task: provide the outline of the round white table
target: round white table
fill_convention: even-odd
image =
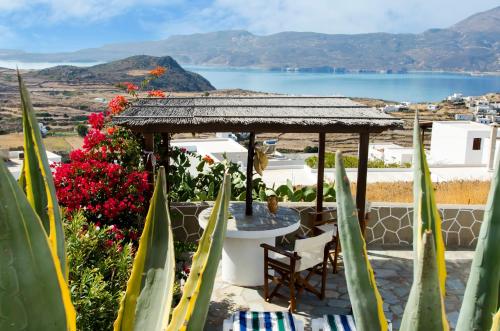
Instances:
[[[235,285],[244,286],[260,286],[264,284],[264,276],[263,265],[264,263],[263,250],[260,246],[261,243],[266,243],[271,245],[275,245],[275,238],[296,231],[300,226],[300,216],[298,212],[290,208],[284,207],[279,207],[276,214],[270,213],[265,203],[253,202],[253,215],[249,216],[245,215],[245,202],[235,202],[230,204],[229,209],[230,217],[228,221],[226,236],[224,242],[222,258],[222,279],[227,282]],[[205,230],[212,208],[207,208],[200,213],[198,218],[200,226]]]

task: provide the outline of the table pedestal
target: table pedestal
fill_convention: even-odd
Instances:
[[[254,239],[232,238],[226,237],[224,242],[222,258],[222,279],[227,282],[235,285],[244,286],[262,286],[264,283],[264,249],[260,247],[260,243],[264,243],[275,246],[275,237]]]

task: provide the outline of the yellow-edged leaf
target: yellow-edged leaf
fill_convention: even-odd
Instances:
[[[64,234],[61,213],[57,200],[56,192],[51,171],[40,131],[29,95],[29,93],[19,73],[18,75],[23,121],[24,143],[24,153],[23,172],[20,177],[20,182],[26,194],[28,201],[40,218],[48,237],[52,247],[56,253],[61,265],[63,273],[67,279],[67,264],[65,250]]]
[[[67,331],[76,331],[76,314],[72,304],[69,290],[63,276],[59,261],[49,242],[40,219],[31,206],[18,184],[9,173],[3,161],[0,160],[0,288],[0,330]]]
[[[175,276],[175,259],[170,217],[168,210],[166,191],[166,181],[165,170],[161,166],[159,173],[143,231],[139,243],[139,247],[133,265],[132,272],[127,284],[126,292],[121,302],[117,318],[114,324],[114,331],[128,331],[137,330],[160,331],[165,329],[169,321]]]
[[[229,200],[231,195],[230,178],[226,172],[224,181],[219,192],[207,225],[201,238],[196,253],[194,254],[190,274],[185,284],[182,297],[179,303],[173,312],[171,322],[167,330],[169,331],[190,330],[202,330],[205,322],[211,295],[220,258],[222,254],[222,248],[227,226]]]

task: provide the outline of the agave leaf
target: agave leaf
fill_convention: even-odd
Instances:
[[[71,301],[70,294],[55,252],[51,247],[40,219],[31,206],[18,184],[9,173],[4,162],[0,160],[0,291],[0,330],[48,330],[72,331],[76,329],[76,315]]]
[[[491,330],[492,331],[500,331],[500,309],[493,317],[492,325]]]
[[[368,259],[366,244],[363,238],[359,224],[356,207],[351,194],[349,181],[346,174],[341,153],[337,151],[336,158],[336,181],[335,181],[337,196],[337,212],[340,240],[341,244],[347,284],[356,326],[360,330],[388,330],[388,325],[383,309],[383,302],[376,285],[373,270]]]
[[[472,264],[456,329],[457,331],[474,330],[488,330],[492,324],[491,316],[496,313],[499,305],[500,263],[500,251],[498,247],[500,240],[500,163],[497,163],[495,174],[492,180],[490,191],[484,215]]]
[[[414,146],[413,164],[414,170],[414,187],[413,230],[414,268],[414,280],[416,276],[420,252],[419,248],[424,247],[419,244],[425,231],[429,230],[433,232],[436,253],[437,265],[439,276],[441,295],[445,296],[446,267],[445,260],[445,249],[441,229],[441,218],[436,205],[432,183],[423,145],[421,141],[418,112],[415,114],[414,129],[414,134],[413,138]]]
[[[59,259],[63,273],[67,277],[67,264],[65,250],[64,234],[61,213],[58,203],[53,179],[39,127],[30,98],[29,93],[19,73],[18,77],[21,101],[22,105],[24,140],[24,153],[23,172],[20,177],[20,184],[26,193],[27,199],[40,218],[47,234],[50,242]]]
[[[144,229],[139,242],[139,247],[133,265],[132,272],[127,284],[126,292],[121,302],[117,318],[114,323],[114,331],[144,330],[157,331],[164,330],[168,324],[171,307],[175,274],[175,259],[170,217],[168,210],[166,194],[166,179],[164,167],[160,167],[155,188],[146,219]]]
[[[439,274],[438,269],[435,246],[432,231],[426,230],[418,244],[422,246],[419,249],[417,268],[417,274],[414,280],[406,306],[402,320],[400,331],[428,331],[449,330],[449,328],[445,313],[444,299],[440,292]]]
[[[167,330],[171,331],[186,330],[202,330],[207,316],[210,299],[218,266],[222,253],[222,249],[227,226],[229,200],[231,195],[230,176],[226,173],[220,190],[205,230],[199,242],[198,248],[193,258],[190,274],[185,284],[182,297],[179,303],[173,312],[171,322]]]

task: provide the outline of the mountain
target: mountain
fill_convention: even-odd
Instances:
[[[210,82],[198,74],[184,70],[171,56],[157,57],[141,55],[130,57],[120,60],[88,67],[82,67],[63,65],[32,72],[31,75],[44,80],[51,81],[78,83],[113,83],[128,81],[139,85],[148,71],[158,66],[164,67],[168,70],[166,74],[150,82],[150,87],[162,89],[169,91],[206,91],[215,89]]]
[[[283,70],[289,68],[305,71],[383,70],[398,71],[403,70],[490,71],[500,71],[500,6],[490,10],[476,14],[446,29],[431,29],[419,34],[400,34],[378,33],[344,35],[303,32],[285,32],[264,36],[258,36],[246,31],[225,31],[197,34],[172,36],[166,40],[105,45],[99,48],[86,49],[67,53],[41,54],[14,52],[10,55],[0,50],[0,59],[14,59],[22,61],[76,62],[85,61],[107,61],[137,54],[160,56],[167,54],[184,64],[241,67],[257,67],[275,70]]]

